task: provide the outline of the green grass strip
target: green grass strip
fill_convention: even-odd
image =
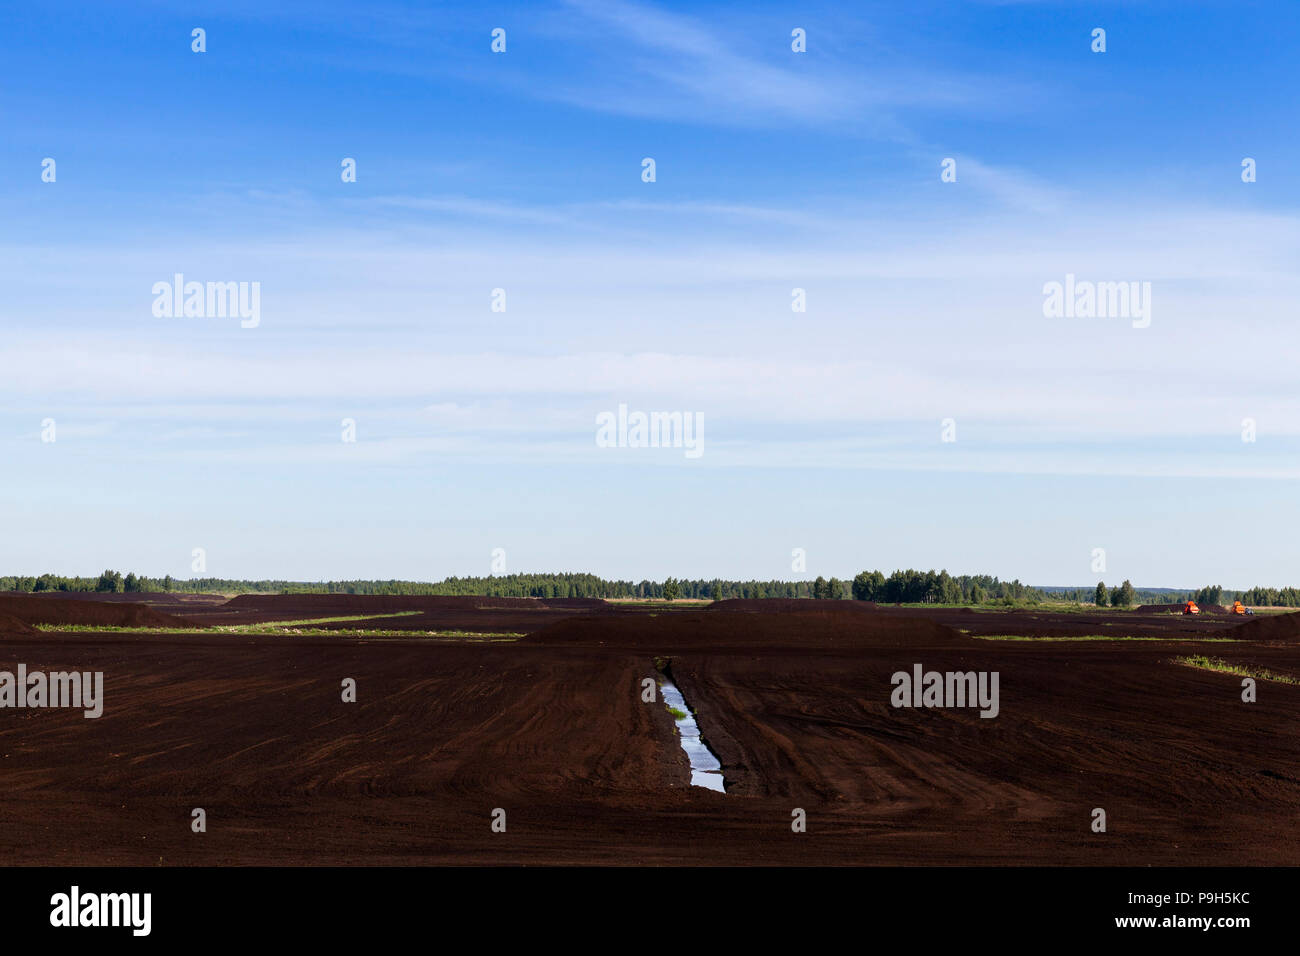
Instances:
[[[78,625],[39,624],[34,626],[38,631],[51,633],[130,634],[184,636],[201,636],[217,634],[223,636],[314,636],[358,638],[391,637],[512,641],[525,636],[525,632],[476,632],[456,630],[428,631],[406,630],[334,629],[304,628],[246,629],[225,627],[204,629]]]
[[[1104,635],[1086,635],[1062,637],[1029,636],[1017,635],[972,635],[971,637],[982,640],[1049,642],[1095,641],[1126,642],[1130,641],[1143,642],[1215,642],[1236,643],[1235,639],[1218,637],[1167,637]]]
[[[1233,664],[1225,660],[1198,655],[1175,658],[1173,662],[1186,666],[1223,673],[1289,684],[1300,684],[1300,679],[1263,668]]]
[[[381,614],[356,615],[282,621],[261,622],[248,625],[217,625],[213,629],[220,631],[235,631],[242,633],[266,629],[272,630],[276,629],[353,621],[363,621],[404,617],[418,615],[424,612],[418,610]]]

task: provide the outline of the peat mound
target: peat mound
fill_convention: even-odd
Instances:
[[[1180,602],[1176,604],[1149,604],[1136,607],[1131,613],[1155,613],[1182,614],[1185,604]],[[1199,604],[1200,613],[1218,616],[1227,615],[1231,612],[1223,605],[1204,604]]]
[[[222,605],[222,609],[279,612],[307,611],[318,616],[333,612],[350,613],[383,613],[409,611],[463,611],[481,609],[524,610],[599,610],[609,606],[604,600],[596,598],[531,598],[467,596],[401,595],[374,595],[303,593],[299,594],[249,594],[239,595]]]
[[[1257,641],[1290,642],[1300,641],[1300,611],[1278,614],[1258,615],[1232,630],[1231,635],[1233,639],[1247,641]]]
[[[116,627],[194,627],[193,623],[184,619],[160,612],[139,603],[113,602],[97,602],[80,599],[61,599],[25,595],[0,595],[0,616],[8,616],[26,624],[111,626]]]
[[[811,610],[798,613],[774,611],[766,614],[725,614],[702,612],[674,612],[666,614],[618,615],[590,615],[567,618],[544,627],[520,643],[577,644],[636,647],[651,650],[668,647],[706,649],[729,646],[789,648],[842,648],[969,645],[971,640],[949,627],[924,618],[882,614],[863,615],[823,610]]]
[[[774,612],[789,612],[802,613],[811,611],[850,612],[876,609],[878,605],[873,602],[852,600],[825,600],[807,599],[766,598],[762,599],[729,599],[713,602],[706,606],[706,611],[732,611],[769,613]]]
[[[85,591],[54,591],[30,592],[29,596],[46,600],[75,600],[102,603],[137,603],[166,608],[171,607],[197,607],[224,604],[229,598],[220,594],[180,592],[107,592]]]
[[[0,634],[9,635],[33,635],[38,633],[35,629],[23,621],[11,615],[5,614],[0,614]]]

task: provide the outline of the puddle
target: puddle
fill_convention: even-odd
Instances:
[[[660,685],[660,693],[666,705],[685,716],[674,717],[678,731],[681,745],[688,757],[691,770],[691,784],[720,792],[725,792],[724,780],[721,770],[721,763],[702,740],[698,725],[683,695],[667,675],[663,673]]]

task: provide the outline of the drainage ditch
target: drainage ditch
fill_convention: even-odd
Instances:
[[[720,792],[725,792],[725,784],[720,760],[709,748],[704,740],[694,714],[684,696],[672,680],[670,665],[665,661],[661,663],[659,687],[661,695],[675,721],[681,745],[688,757],[691,770],[691,784]]]

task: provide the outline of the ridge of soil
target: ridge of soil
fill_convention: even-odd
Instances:
[[[194,627],[193,623],[182,618],[158,611],[142,603],[129,602],[104,602],[79,599],[64,599],[30,595],[0,594],[0,614],[16,619],[26,624],[111,626],[120,627]]]

